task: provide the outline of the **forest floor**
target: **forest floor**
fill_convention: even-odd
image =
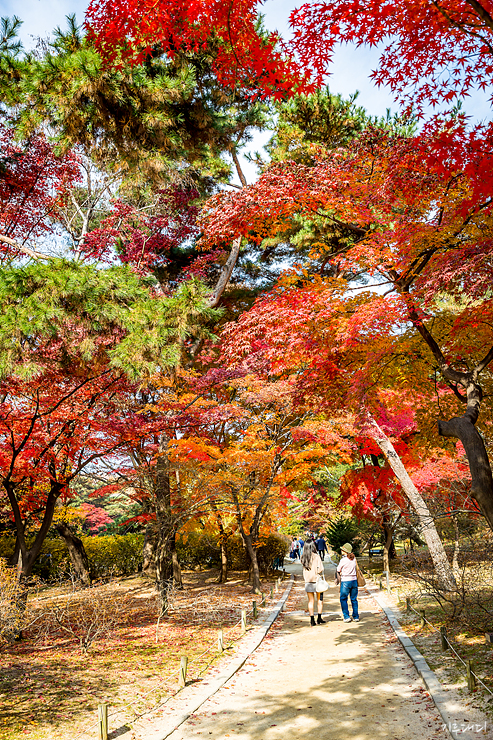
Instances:
[[[169,614],[157,624],[158,609],[153,583],[138,575],[88,589],[82,603],[72,602],[70,592],[63,588],[47,588],[29,603],[34,622],[21,641],[5,647],[0,653],[0,740],[27,738],[31,740],[72,740],[97,737],[98,704],[107,703],[110,708],[110,727],[122,726],[146,715],[176,692],[181,655],[189,657],[188,679],[199,681],[210,666],[221,659],[217,650],[218,628],[224,628],[224,643],[231,646],[226,655],[233,654],[241,636],[241,610],[252,608],[252,597],[245,573],[230,573],[230,581],[224,585],[216,585],[217,571],[208,570],[201,572],[185,571],[183,575],[185,590],[171,592]],[[69,623],[79,636],[100,625],[102,632],[85,653],[76,637],[62,628]],[[260,618],[274,601],[267,597],[265,608],[258,608]],[[274,582],[264,581],[267,592]]]

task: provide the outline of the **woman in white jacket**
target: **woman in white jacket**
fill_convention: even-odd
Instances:
[[[325,620],[322,619],[323,603],[323,594],[316,592],[316,583],[319,575],[324,575],[324,569],[323,563],[317,551],[315,540],[311,539],[304,543],[303,553],[301,557],[301,563],[303,567],[303,574],[305,582],[305,588],[308,598],[308,607],[310,618],[311,626],[316,626],[316,624],[324,624]],[[315,622],[314,613],[315,592],[317,595],[317,622]]]

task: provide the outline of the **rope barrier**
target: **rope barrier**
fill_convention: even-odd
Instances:
[[[409,608],[427,624],[429,625],[434,632],[440,633],[440,630],[433,625],[424,615],[412,607],[410,603],[408,603]],[[444,639],[448,645],[448,646],[462,664],[467,668],[468,668],[467,664],[463,658],[459,655],[446,635],[442,635],[442,639]],[[493,691],[490,690],[488,686],[486,686],[482,679],[471,669],[471,673],[474,677],[484,688],[489,694],[493,696]]]

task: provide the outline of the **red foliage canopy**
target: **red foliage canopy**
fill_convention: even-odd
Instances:
[[[258,0],[236,0],[228,2],[221,0],[91,0],[86,17],[86,26],[100,51],[107,60],[118,64],[123,61],[140,62],[150,53],[163,51],[172,58],[178,53],[207,51],[212,57],[212,68],[220,83],[234,87],[239,84],[252,91],[253,95],[261,94],[281,98],[299,88],[309,89],[310,63],[302,65],[295,61],[293,53],[277,34],[267,34],[259,31]]]
[[[411,104],[413,108],[463,97],[473,88],[487,89],[493,78],[493,2],[487,0],[442,0],[435,2],[428,0],[355,0],[347,2],[328,0],[322,2],[306,3],[292,13],[291,20],[295,35],[295,46],[303,61],[315,66],[320,75],[327,71],[337,43],[351,42],[359,45],[385,44],[380,59],[379,68],[371,74],[376,83],[388,85],[398,98]]]

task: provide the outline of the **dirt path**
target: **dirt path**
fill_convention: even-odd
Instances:
[[[443,740],[449,738],[442,721],[409,659],[394,637],[379,609],[368,595],[360,594],[360,623],[342,621],[337,590],[331,587],[325,595],[324,610],[326,624],[311,628],[304,610],[307,601],[299,574],[284,614],[281,629],[273,630],[241,670],[194,715],[170,736],[170,740],[190,740],[195,737],[229,738],[240,740],[271,740],[313,738],[320,740]],[[299,564],[288,568],[299,573]],[[326,566],[327,578],[334,569]]]

